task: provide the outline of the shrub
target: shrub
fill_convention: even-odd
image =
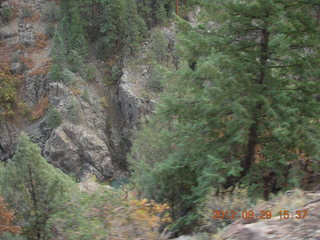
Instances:
[[[46,35],[50,38],[52,38],[54,36],[55,32],[55,24],[50,22],[46,25],[46,29],[45,32],[46,30]]]
[[[161,63],[165,61],[167,57],[168,50],[168,46],[169,42],[167,38],[165,36],[161,31],[158,30],[154,32],[151,37],[151,53],[153,58],[159,63]]]
[[[42,97],[38,102],[35,107],[33,111],[32,112],[31,117],[31,121],[37,120],[38,119],[43,116],[44,112],[48,107],[49,101],[48,97]]]
[[[76,123],[80,123],[81,119],[80,108],[80,104],[74,99],[70,99],[72,100],[69,100],[66,107],[67,109],[67,119],[73,123],[78,124]]]
[[[70,69],[67,69],[63,70],[63,71],[61,75],[62,80],[65,84],[70,85],[74,83],[75,81],[75,77],[74,73],[69,70]]]
[[[149,87],[152,91],[157,92],[159,92],[163,90],[163,86],[162,82],[163,76],[163,72],[159,67],[155,66],[152,70],[150,76],[148,78],[147,87]]]
[[[121,68],[118,66],[116,65],[112,67],[112,73],[111,71],[112,81],[117,82],[121,76],[122,75]]]
[[[19,235],[15,235],[8,232],[6,232],[1,235],[1,240],[25,240],[27,239],[23,236]]]
[[[34,13],[32,9],[28,7],[24,7],[22,10],[22,16],[21,14],[22,18],[29,18],[33,17]]]
[[[91,82],[95,80],[96,78],[96,69],[91,65],[90,65],[86,67],[86,71],[84,72],[86,72],[85,77],[87,81]]]
[[[67,60],[71,71],[75,73],[76,72],[83,72],[84,68],[83,58],[81,56],[77,51],[73,50],[71,50],[67,57]]]
[[[20,85],[20,83],[19,79],[12,75],[9,70],[5,68],[3,69],[0,68],[0,109],[2,113],[3,116],[8,116],[14,114],[13,109],[16,103],[16,99],[17,91]]]
[[[90,103],[90,96],[87,88],[85,88],[81,96],[82,99],[87,102]]]
[[[55,108],[50,108],[47,114],[47,123],[48,127],[53,129],[56,128],[61,125],[62,121],[62,116],[60,112]]]
[[[13,9],[9,8],[4,8],[2,12],[1,18],[3,22],[8,23],[9,21],[13,19]]]
[[[52,82],[60,82],[62,80],[62,76],[61,67],[59,65],[55,64],[53,64],[50,69],[49,74],[49,80]]]
[[[102,96],[99,100],[101,107],[106,108],[108,108],[110,104],[108,99],[105,95],[103,98]]]

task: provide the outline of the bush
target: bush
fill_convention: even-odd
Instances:
[[[158,63],[162,63],[163,62],[167,59],[168,53],[168,47],[169,41],[161,31],[158,30],[154,32],[151,37],[151,52],[152,56]]]
[[[112,77],[112,81],[117,82],[120,78],[122,74],[121,69],[119,66],[116,65],[112,67],[112,71],[111,73]]]
[[[163,72],[159,67],[155,66],[152,70],[152,71],[149,77],[148,78],[147,87],[151,89],[151,90],[155,92],[159,92],[163,90],[163,86],[162,82],[163,76]]]
[[[81,100],[82,99],[87,102],[90,103],[90,96],[87,88],[85,88],[81,96]]]
[[[67,119],[73,123],[78,124],[76,123],[80,123],[81,119],[80,108],[80,104],[75,99],[71,99],[73,100],[68,101],[67,106]]]
[[[22,18],[29,18],[33,17],[34,13],[32,9],[28,7],[24,7],[22,10],[22,16],[21,14]]]
[[[48,2],[44,13],[45,20],[51,23],[53,22],[57,22],[59,20],[60,16],[60,10],[58,5],[53,2]]]
[[[85,72],[86,72],[85,77],[87,81],[91,82],[95,80],[96,78],[96,70],[92,65],[88,65],[90,66],[87,66]]]
[[[50,38],[52,38],[54,36],[55,32],[55,24],[50,22],[46,25],[46,35]]]
[[[52,82],[61,82],[62,78],[62,76],[61,67],[59,65],[55,64],[53,64],[50,69],[49,74],[49,80]]]
[[[55,108],[50,108],[47,114],[47,123],[48,127],[53,129],[56,128],[61,125],[62,121],[62,116],[60,112]]]
[[[71,50],[67,57],[67,60],[70,67],[70,70],[75,73],[78,72],[83,72],[84,68],[83,58],[81,56],[77,51],[73,50]]]
[[[26,240],[26,238],[20,235],[15,235],[8,232],[6,232],[1,235],[1,240]]]
[[[66,85],[70,85],[74,83],[75,81],[75,77],[74,73],[67,69],[63,70],[63,71],[61,75],[62,80]]]
[[[10,8],[4,8],[2,12],[1,18],[3,22],[7,23],[11,20],[13,19],[13,10]]]

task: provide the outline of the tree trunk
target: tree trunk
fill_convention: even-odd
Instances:
[[[256,146],[258,142],[258,134],[257,134],[260,123],[259,124],[262,108],[262,103],[257,103],[253,110],[253,122],[249,128],[249,132],[246,153],[241,163],[241,166],[243,169],[241,173],[241,177],[245,176],[249,171],[251,166],[255,159],[255,152]],[[259,60],[260,72],[258,77],[255,82],[258,85],[262,85],[265,83],[266,73],[266,67],[267,61],[269,57],[268,49],[269,39],[269,33],[266,26],[261,32],[260,49],[261,52]]]

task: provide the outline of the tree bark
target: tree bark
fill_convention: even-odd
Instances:
[[[249,130],[247,146],[246,153],[242,161],[241,162],[241,166],[243,169],[241,173],[241,177],[245,176],[248,172],[250,170],[251,166],[255,159],[255,150],[258,143],[258,130],[260,123],[260,119],[262,108],[262,103],[257,103],[253,110],[253,122],[250,127]],[[259,60],[260,71],[258,76],[255,82],[258,85],[264,85],[266,78],[266,69],[267,61],[269,57],[269,33],[266,25],[265,28],[261,30],[260,50],[261,52]]]

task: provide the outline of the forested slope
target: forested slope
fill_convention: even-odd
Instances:
[[[320,111],[319,56],[320,0],[223,0],[159,0],[62,0],[52,1],[0,0],[0,161],[0,239],[42,239],[114,239],[169,239],[185,234],[194,234],[189,237],[182,236],[178,239],[314,239],[318,238],[319,208],[319,115]]]

